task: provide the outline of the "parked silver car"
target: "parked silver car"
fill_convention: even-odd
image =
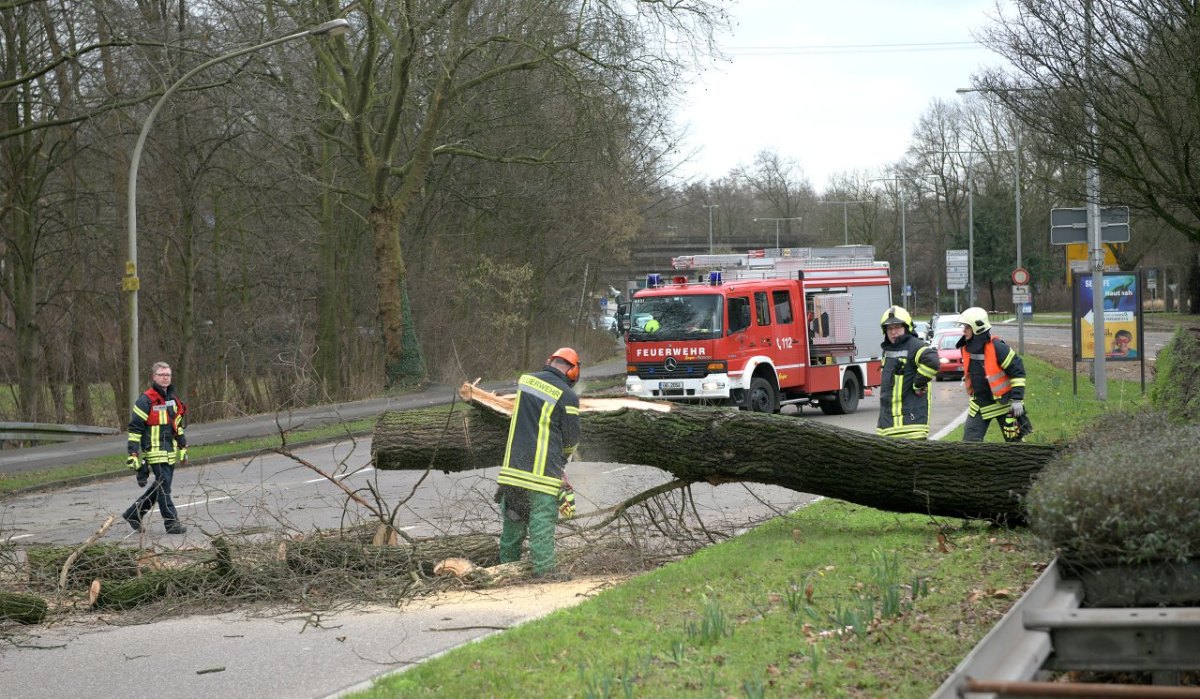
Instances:
[[[931,321],[931,326],[930,339],[940,332],[948,330],[958,330],[959,314],[946,313],[934,315]]]

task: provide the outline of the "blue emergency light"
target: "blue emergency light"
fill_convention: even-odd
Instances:
[[[719,271],[710,271],[708,275],[708,283],[713,286],[717,286],[722,284],[722,273]]]
[[[663,285],[661,274],[655,273],[649,273],[646,278],[646,284],[647,288],[657,288]]]

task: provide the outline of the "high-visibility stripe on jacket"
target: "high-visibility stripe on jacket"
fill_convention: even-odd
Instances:
[[[176,396],[173,385],[162,391],[155,384],[142,393],[134,403],[128,429],[128,454],[140,453],[146,462],[152,464],[171,464],[175,462],[177,449],[186,447],[185,426],[186,405]]]
[[[907,333],[896,344],[886,340],[881,344],[883,355],[882,375],[880,389],[880,412],[877,424],[877,435],[911,439],[924,439],[928,437],[932,397],[928,392],[923,396],[916,395],[913,389],[926,387],[937,374],[938,362],[936,351],[914,335]]]
[[[960,347],[963,364],[964,386],[970,397],[968,415],[981,415],[987,420],[1007,413],[1010,400],[1023,400],[1026,378],[1022,360],[1016,352],[1000,339],[988,337],[981,348],[976,347],[974,352],[968,350],[973,343],[964,342]]]
[[[522,376],[519,382],[505,452],[504,461],[498,476],[499,485],[509,485],[556,496],[561,488],[565,463],[577,447],[580,434],[579,405],[578,398],[563,374],[553,367],[547,366],[540,371]]]

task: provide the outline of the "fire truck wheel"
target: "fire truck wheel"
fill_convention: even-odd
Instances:
[[[853,413],[857,408],[861,389],[858,375],[851,371],[845,371],[842,388],[833,398],[826,400],[821,400],[819,404],[823,413],[829,415],[843,415]]]
[[[754,377],[745,395],[743,409],[754,412],[775,413],[779,411],[779,400],[776,390],[770,381],[761,377]]]

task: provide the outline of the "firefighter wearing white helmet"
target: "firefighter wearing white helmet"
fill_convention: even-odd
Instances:
[[[991,327],[986,310],[972,306],[961,313],[958,320],[965,333],[956,345],[962,354],[964,385],[969,397],[968,414],[964,427],[963,441],[977,442],[983,441],[991,421],[996,420],[1000,425],[1005,441],[1020,441],[1033,430],[1024,408],[1026,376],[1022,358],[1002,340],[991,336]]]
[[[927,389],[931,380],[936,377],[938,369],[938,353],[914,334],[911,315],[902,306],[890,306],[880,319],[884,337],[881,347],[883,351],[882,377],[880,388],[880,410],[877,425],[877,435],[909,439],[928,439],[931,407],[931,397]]]

